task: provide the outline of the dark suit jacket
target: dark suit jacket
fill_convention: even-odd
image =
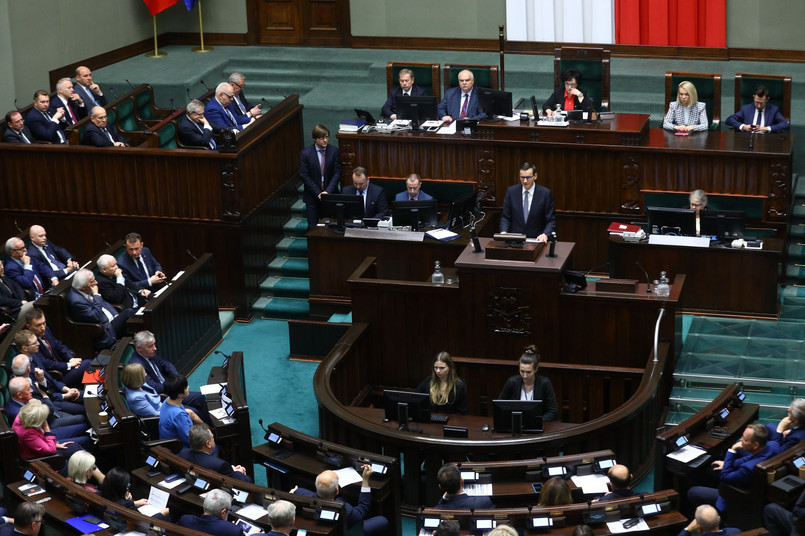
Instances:
[[[199,516],[189,515],[183,515],[179,520],[178,524],[183,527],[217,536],[243,536],[243,531],[239,526],[212,515],[203,515]]]
[[[224,476],[251,483],[251,479],[247,475],[233,470],[231,464],[213,455],[203,452],[192,450],[186,447],[179,452],[179,456],[189,461],[195,465],[214,471]]]
[[[523,218],[523,199],[522,186],[518,184],[508,188],[504,200],[504,206],[500,226],[501,232],[525,233],[527,237],[534,238],[543,233],[549,236],[555,229],[554,201],[550,190],[538,184],[532,185],[531,204],[526,223]]]
[[[781,114],[779,108],[772,104],[767,103],[763,111],[764,124],[771,128],[771,132],[776,132],[789,129],[790,125],[789,121]],[[750,125],[754,123],[755,107],[752,102],[741,107],[739,111],[729,116],[726,121],[727,125],[740,131],[741,125],[746,124]]]
[[[62,264],[66,266],[67,261],[71,259],[72,255],[66,250],[49,242],[46,245],[46,249]],[[39,248],[32,244],[28,249],[28,254],[32,259],[36,259],[40,262],[44,263],[49,266],[51,265],[43,253]],[[60,269],[60,270],[54,272],[57,277],[61,278],[67,275],[64,269]]]
[[[50,103],[48,110],[49,115],[53,116],[59,107],[65,107],[65,114],[60,124],[63,129],[74,124],[75,124],[69,112],[68,107],[73,113],[78,121],[87,116],[87,106],[80,106],[73,101],[68,99],[66,106],[58,96],[54,96]]]
[[[487,509],[495,507],[490,498],[486,496],[468,496],[465,492],[448,498],[442,497],[436,505],[437,508],[450,508],[459,509],[457,508]]]
[[[563,85],[556,88],[547,101],[543,104],[542,109],[544,111],[549,109],[554,110],[558,103],[563,111],[564,110],[565,94],[565,87]],[[580,103],[577,97],[574,96],[574,110],[580,110],[588,112],[593,112],[593,103],[591,99],[586,97],[586,93],[581,88],[577,88],[585,95],[585,99]]]
[[[74,85],[74,90],[82,99],[88,114],[94,105],[93,100],[100,106],[106,106],[108,103],[105,96],[98,96],[94,94],[90,95],[91,92],[84,86],[77,82]]]
[[[39,356],[39,361],[46,366],[43,367],[46,370],[57,370],[63,372],[67,371],[68,361],[74,357],[73,353],[67,346],[54,336],[48,326],[45,331],[44,338],[50,345],[50,350],[46,344],[40,344],[40,349],[35,356]]]
[[[214,132],[210,129],[206,129],[194,122],[185,115],[179,120],[179,137],[183,145],[203,147],[207,149],[212,149],[210,142]]]
[[[386,216],[388,211],[388,202],[386,198],[385,193],[382,187],[375,185],[370,182],[367,187],[366,192],[365,213],[365,217],[374,218],[382,218]],[[357,189],[353,186],[348,186],[343,189],[343,193],[347,195],[357,195]]]
[[[6,128],[6,130],[2,137],[3,142],[9,143],[26,144],[22,137],[20,133],[10,128]],[[24,124],[22,133],[29,141],[32,144],[36,142],[36,140],[26,124],[25,126]]]
[[[130,358],[129,363],[138,363],[143,366],[147,374],[146,383],[152,387],[158,393],[164,393],[164,382],[160,382],[154,375],[150,364],[156,365],[164,379],[179,373],[172,363],[160,357],[159,354],[155,354],[152,358],[148,359],[135,351]]]
[[[45,117],[39,110],[32,108],[25,119],[25,124],[30,130],[36,140],[50,142],[56,144],[61,144],[65,142],[66,138],[64,134],[61,130],[58,123],[51,120],[49,116]]]
[[[39,278],[44,290],[46,290],[51,287],[51,280],[55,275],[48,264],[43,263],[31,257],[31,270],[27,270],[14,259],[9,259],[5,266],[5,272],[7,277],[9,277],[19,284],[22,288],[30,290],[36,294],[37,290],[34,281],[34,274],[40,277]]]
[[[392,114],[396,114],[397,108],[397,100],[402,94],[402,90],[399,86],[395,86],[390,92],[387,100],[381,110],[380,115],[384,117],[390,117]],[[417,85],[413,85],[410,92],[411,96],[425,96],[425,90]]]
[[[407,190],[396,194],[395,201],[409,201],[409,196]],[[434,198],[421,190],[419,191],[418,198],[419,201],[430,200]]]
[[[126,279],[137,289],[147,288],[151,287],[148,278],[158,271],[163,271],[161,265],[153,256],[148,247],[143,247],[141,253],[143,259],[149,272],[148,276],[144,273],[142,269],[128,253],[124,251],[117,258],[117,263]]]
[[[0,306],[8,308],[13,316],[16,318],[22,306],[22,300],[26,300],[26,297],[23,288],[15,281],[11,278],[3,275],[1,279],[4,285],[0,285]]]
[[[231,105],[234,109],[239,115],[243,115],[254,107],[249,102],[245,96],[243,90],[242,90],[237,96],[240,100],[245,110],[241,111],[240,107],[236,103],[235,99],[232,100]]]
[[[533,400],[543,400],[543,421],[555,421],[558,417],[558,405],[552,385],[549,379],[543,376],[536,375],[533,396]],[[523,387],[523,379],[519,374],[510,377],[506,382],[498,398],[504,400],[520,400]]]
[[[714,532],[706,533],[699,535],[702,536],[732,536],[741,532],[739,528],[725,527],[725,528]],[[691,536],[691,532],[685,529],[681,529],[683,530],[677,536]]]
[[[85,127],[82,142],[83,145],[87,145],[99,147],[105,147],[114,145],[107,135],[97,126],[91,122]],[[107,124],[106,130],[110,133],[113,139],[117,142],[125,143],[124,139],[116,130],[113,126]]]
[[[437,114],[440,119],[448,114],[454,121],[459,119],[463,97],[463,93],[459,87],[452,87],[446,91],[444,97],[439,105]],[[473,119],[480,119],[486,116],[478,111],[478,94],[477,89],[473,86],[470,96],[467,108],[466,118]]]
[[[75,321],[101,324],[104,329],[104,333],[94,341],[95,347],[98,349],[113,347],[116,342],[116,338],[107,316],[103,313],[103,309],[109,311],[113,317],[119,313],[99,295],[94,295],[91,303],[85,296],[75,289],[71,288],[67,295],[68,309],[70,315]]]
[[[614,490],[609,492],[602,496],[597,499],[599,501],[606,501],[613,500],[635,496],[637,493],[630,488],[624,488],[626,489]]]
[[[768,445],[754,455],[742,449],[733,453],[728,450],[724,458],[724,463],[721,472],[720,481],[744,489],[750,489],[752,482],[752,475],[756,464],[769,458],[777,453],[777,450]],[[727,506],[727,500],[719,494],[716,504],[716,508],[720,511],[725,513]]]
[[[768,438],[769,442],[773,441],[776,446],[775,448],[778,453],[794,446],[802,440],[805,439],[805,426],[794,428],[785,437],[783,434],[776,431],[777,425],[776,423],[770,423],[766,425],[768,432]]]
[[[339,497],[334,499],[344,504],[348,529],[364,520],[367,516],[371,508],[371,492],[361,492],[359,495],[359,501],[358,505],[353,507],[350,503]],[[317,493],[307,489],[299,487],[294,493],[300,495],[314,498],[318,498]]]
[[[328,145],[325,151],[325,158],[324,189],[322,189],[322,174],[316,143],[303,149],[300,154],[299,173],[305,187],[303,199],[305,203],[318,201],[318,196],[323,190],[329,193],[337,193],[341,177],[340,160],[338,148],[332,145]]]
[[[106,301],[113,305],[121,305],[125,308],[134,308],[135,298],[140,305],[145,304],[145,298],[137,295],[138,291],[130,281],[124,277],[125,285],[118,284],[115,277],[105,275],[99,272],[96,276],[99,292]]]
[[[431,409],[432,413],[458,414],[467,414],[466,403],[467,394],[466,391],[466,384],[463,380],[459,379],[456,383],[454,390],[449,394],[447,404],[440,406],[436,405],[431,399]],[[430,386],[431,376],[427,376],[416,388],[416,392],[423,393],[430,393]]]
[[[236,129],[240,130],[243,128],[243,124],[239,119],[239,114],[236,114],[229,109],[234,118],[234,122],[228,115],[219,101],[213,97],[207,103],[205,109],[205,116],[213,129]]]

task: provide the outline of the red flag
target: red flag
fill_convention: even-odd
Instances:
[[[145,3],[151,15],[153,16],[177,3],[179,0],[144,0]]]

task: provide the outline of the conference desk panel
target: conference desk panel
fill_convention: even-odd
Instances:
[[[575,261],[582,267],[598,266],[607,260],[607,247],[603,231],[611,220],[628,221],[640,218],[644,212],[643,190],[681,192],[701,188],[708,192],[767,197],[766,213],[762,223],[776,230],[784,238],[788,210],[794,137],[789,134],[755,136],[750,149],[748,135],[737,132],[704,132],[681,137],[662,129],[649,129],[643,136],[626,127],[628,117],[639,122],[640,114],[617,114],[616,119],[591,125],[573,125],[566,129],[516,122],[491,123],[481,122],[477,134],[469,136],[422,133],[338,133],[344,183],[348,183],[352,169],[357,166],[366,167],[373,176],[405,177],[415,168],[425,180],[464,180],[475,183],[478,190],[487,190],[486,204],[501,207],[507,187],[518,183],[519,166],[528,160],[537,166],[539,183],[552,190],[560,224],[557,229],[560,239],[577,243]],[[601,228],[600,238],[593,230]]]

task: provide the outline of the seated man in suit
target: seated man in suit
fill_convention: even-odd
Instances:
[[[371,506],[371,489],[369,482],[372,472],[370,465],[362,465],[362,481],[358,505],[354,507],[343,499],[337,497],[340,490],[338,483],[338,474],[331,470],[325,470],[318,475],[315,482],[316,492],[297,487],[293,488],[290,492],[309,497],[316,497],[327,500],[337,500],[344,504],[347,517],[347,528],[349,529],[363,521],[362,536],[381,536],[385,534],[388,528],[389,522],[384,516],[369,517]]]
[[[434,198],[421,190],[422,181],[418,174],[412,173],[407,177],[406,184],[407,190],[399,193],[395,196],[395,201],[407,201],[430,200]]]
[[[250,120],[253,118],[258,118],[261,114],[262,105],[260,104],[253,106],[247,100],[243,91],[245,84],[245,76],[238,72],[234,72],[229,76],[228,81],[233,90],[233,97],[230,109],[234,110],[237,115],[244,116]]]
[[[384,117],[388,117],[392,119],[396,119],[397,103],[397,99],[401,96],[425,96],[425,90],[415,84],[415,78],[412,70],[406,68],[399,70],[398,77],[399,85],[392,88],[390,92],[387,100],[383,106],[380,115]]]
[[[30,381],[35,393],[39,394],[44,398],[48,398],[56,409],[67,414],[85,416],[86,414],[82,399],[79,398],[81,393],[76,389],[67,387],[62,383],[54,379],[51,375],[41,368],[41,363],[32,361],[30,354],[32,350],[31,346],[38,347],[36,340],[28,330],[21,330],[15,338],[15,343],[24,347],[23,352],[29,352],[19,354],[12,359],[11,369],[14,376],[26,378]],[[29,336],[32,337],[32,341],[21,345],[17,342],[20,333],[24,333],[23,340]]]
[[[81,269],[73,276],[72,287],[67,295],[68,311],[73,320],[80,322],[97,323],[103,327],[103,333],[94,340],[96,350],[111,348],[116,344],[117,339],[125,335],[127,319],[134,314],[135,309],[126,309],[119,313],[99,294],[97,282],[93,273],[86,269]]]
[[[216,149],[217,145],[213,138],[213,131],[212,127],[204,115],[205,111],[204,104],[200,101],[194,98],[186,107],[186,114],[179,120],[179,137],[182,144],[186,146],[203,147],[207,149]]]
[[[82,389],[84,372],[89,368],[92,360],[78,357],[61,341],[54,336],[47,325],[45,314],[41,309],[34,307],[25,314],[26,329],[35,335],[39,344],[38,351],[34,358],[35,362],[42,363],[44,369],[50,371],[55,370],[61,372],[63,383],[71,387]]]
[[[268,512],[269,522],[272,529],[266,536],[289,536],[293,529],[295,522],[296,506],[291,502],[283,500],[277,500],[267,507]]]
[[[444,97],[439,105],[437,114],[445,123],[449,123],[457,119],[479,119],[485,116],[478,111],[478,92],[474,88],[474,76],[471,70],[462,70],[458,76],[458,80],[459,86],[450,88],[446,91]]]
[[[167,393],[165,384],[167,378],[178,375],[178,371],[173,364],[157,354],[157,348],[154,334],[149,331],[140,331],[134,335],[133,340],[135,351],[128,362],[141,364],[146,372],[146,383],[158,393]],[[184,397],[183,405],[192,408],[201,418],[205,422],[210,423],[210,419],[205,396],[198,392],[190,392]]]
[[[48,397],[43,397],[38,391],[34,391],[30,379],[25,377],[12,377],[8,384],[9,398],[4,406],[9,422],[13,422],[22,407],[30,400],[36,398],[49,407],[50,413],[47,421],[58,441],[71,440],[76,440],[84,446],[88,446],[92,441],[86,433],[89,423],[85,415],[71,415],[58,410]]]
[[[27,255],[27,248],[22,240],[16,237],[12,237],[6,241],[6,251],[10,258],[6,267],[7,275],[20,285],[23,289],[31,291],[36,299],[44,293],[47,289],[58,284],[58,279],[49,266],[34,259]]]
[[[538,177],[535,165],[525,162],[520,169],[520,184],[508,188],[504,200],[503,212],[501,218],[500,229],[501,233],[511,232],[524,234],[530,238],[536,237],[538,242],[547,242],[549,236],[555,229],[554,201],[550,190],[535,183]]]
[[[183,527],[196,531],[218,536],[243,536],[243,531],[241,527],[231,522],[227,521],[229,510],[232,504],[232,496],[228,493],[220,489],[213,489],[206,494],[203,504],[203,515],[197,516],[186,514],[179,519],[178,524]]]
[[[715,471],[720,471],[720,482],[746,489],[751,486],[753,469],[756,464],[776,454],[776,449],[767,444],[768,440],[768,430],[764,425],[756,423],[747,426],[742,435],[741,439],[729,449],[723,461],[716,461],[711,464]],[[694,486],[688,490],[688,500],[692,507],[702,504],[714,505],[722,513],[726,512],[727,504],[726,499],[720,496],[718,487]]]
[[[388,210],[388,203],[383,188],[379,186],[371,184],[368,174],[365,168],[361,167],[355,167],[353,171],[352,178],[353,185],[345,187],[342,194],[351,195],[361,195],[364,199],[364,215],[368,218],[384,218]]]
[[[125,277],[117,264],[117,260],[112,255],[104,254],[97,261],[99,272],[96,276],[99,292],[106,301],[113,305],[119,305],[126,309],[137,308],[145,304],[151,293],[150,289],[142,288],[138,289],[133,282]]]
[[[97,105],[91,111],[90,117],[91,123],[85,127],[82,142],[85,145],[100,147],[127,147],[124,138],[118,133],[116,129],[107,125],[108,118],[106,109]]]
[[[15,281],[12,278],[5,276],[5,268],[3,262],[0,260],[0,307],[5,307],[11,316],[15,321],[20,314],[25,314],[33,305],[33,301],[29,302],[26,298],[23,288]]]
[[[49,142],[55,144],[62,144],[68,142],[59,124],[64,116],[65,112],[64,108],[57,108],[52,117],[47,113],[50,105],[50,98],[48,92],[44,90],[38,90],[34,93],[33,102],[33,106],[26,118],[26,123],[34,137],[38,141]]]
[[[633,496],[636,494],[630,486],[633,476],[627,466],[618,464],[610,468],[607,473],[610,483],[610,487],[611,491],[596,499],[596,501],[604,501],[624,498]]]
[[[724,529],[720,529],[721,519],[716,509],[709,505],[700,505],[695,512],[694,519],[680,532],[678,536],[690,536],[694,531],[701,536],[730,536],[742,532],[737,528],[725,527]]]
[[[234,132],[238,132],[251,124],[255,119],[244,115],[235,114],[232,104],[234,97],[234,91],[231,85],[225,81],[216,86],[215,97],[208,102],[206,108],[206,115],[209,122],[215,130],[231,129]]]
[[[484,508],[496,508],[488,496],[468,496],[464,491],[463,487],[464,481],[457,466],[452,464],[442,466],[437,474],[437,479],[439,484],[439,488],[443,491],[443,496],[436,505],[437,508],[471,508],[475,509]]]
[[[210,428],[207,424],[195,424],[190,429],[188,434],[190,447],[185,447],[179,452],[179,456],[198,466],[214,471],[224,476],[247,482],[252,482],[251,478],[246,474],[246,469],[240,465],[231,465],[228,462],[217,457],[213,454],[216,446],[214,436]]]
[[[338,148],[329,144],[330,131],[323,125],[318,124],[313,127],[312,135],[314,144],[303,149],[300,154],[299,174],[304,186],[303,200],[306,206],[306,215],[308,222],[308,229],[312,229],[317,225],[320,218],[321,196],[338,192],[341,172]]]
[[[741,131],[758,133],[777,132],[790,129],[790,123],[781,113],[778,107],[769,103],[768,89],[764,86],[758,86],[753,95],[753,103],[746,104],[737,112],[729,116],[726,121],[727,125]]]
[[[32,245],[28,253],[30,257],[44,263],[48,264],[56,276],[61,279],[79,268],[78,262],[72,260],[72,255],[66,250],[48,241],[46,231],[41,225],[32,225],[29,231],[29,235]]]
[[[771,536],[800,536],[803,521],[805,521],[805,490],[803,490],[793,507],[791,511],[778,504],[771,502],[764,507],[763,516],[763,527],[766,528]]]
[[[153,290],[159,287],[166,281],[166,277],[162,270],[161,264],[154,258],[149,248],[145,247],[141,237],[138,233],[129,233],[125,238],[125,244],[126,252],[120,254],[117,258],[117,263],[125,277],[138,289],[147,288]]]
[[[778,452],[781,452],[794,446],[805,438],[805,398],[799,398],[792,401],[788,409],[787,415],[777,424],[770,423],[766,425],[768,433],[768,441],[777,445],[773,448]]]
[[[74,89],[79,95],[87,108],[90,109],[96,106],[104,106],[108,104],[107,100],[104,95],[98,84],[94,83],[92,79],[92,73],[90,69],[84,66],[79,66],[75,71],[76,82]]]
[[[47,112],[52,116],[57,112],[58,108],[63,108],[65,112],[60,121],[60,128],[64,129],[75,124],[83,118],[87,116],[87,108],[79,94],[74,89],[74,85],[70,78],[62,78],[57,82],[56,89],[56,97],[52,99]]]
[[[36,141],[28,127],[24,125],[24,120],[20,112],[16,111],[10,111],[5,116],[7,128],[2,138],[3,142],[21,144],[32,144]]]

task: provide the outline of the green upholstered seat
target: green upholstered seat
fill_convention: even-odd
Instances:
[[[610,50],[597,48],[563,47],[554,49],[554,87],[562,86],[562,73],[571,68],[580,71],[582,80],[580,86],[584,91],[587,97],[592,99],[595,110],[610,109]]]
[[[677,91],[679,83],[685,81],[689,81],[695,86],[698,97],[698,101],[705,102],[707,116],[710,121],[709,131],[720,130],[721,116],[721,74],[676,72],[668,71],[665,76],[665,107],[666,112],[669,103],[677,99]]]
[[[159,118],[154,115],[152,106],[153,102],[151,87],[146,86],[134,95],[134,99],[136,111],[136,115],[139,119],[146,120],[155,120]]]
[[[177,148],[176,137],[176,125],[172,121],[167,123],[158,131],[160,148]]]
[[[499,74],[497,65],[459,65],[445,64],[443,68],[444,88],[445,91],[450,88],[458,85],[458,74],[463,70],[469,70],[473,73],[475,81],[475,86],[495,89],[499,89]]]
[[[423,89],[426,95],[431,95],[441,99],[440,84],[439,64],[427,63],[395,62],[388,62],[386,66],[387,90],[387,96],[394,86],[398,86],[399,71],[405,68],[409,69],[413,72],[415,84]]]
[[[736,73],[735,78],[734,111],[738,111],[743,105],[753,102],[753,96],[755,89],[759,86],[765,86],[769,91],[770,104],[771,103],[779,107],[781,112],[785,118],[791,121],[791,101],[792,79],[791,75],[771,75],[748,73]]]
[[[125,99],[116,106],[115,107],[117,118],[117,125],[119,129],[123,131],[134,131],[141,130],[140,126],[137,122],[134,112],[135,103],[133,99]]]

